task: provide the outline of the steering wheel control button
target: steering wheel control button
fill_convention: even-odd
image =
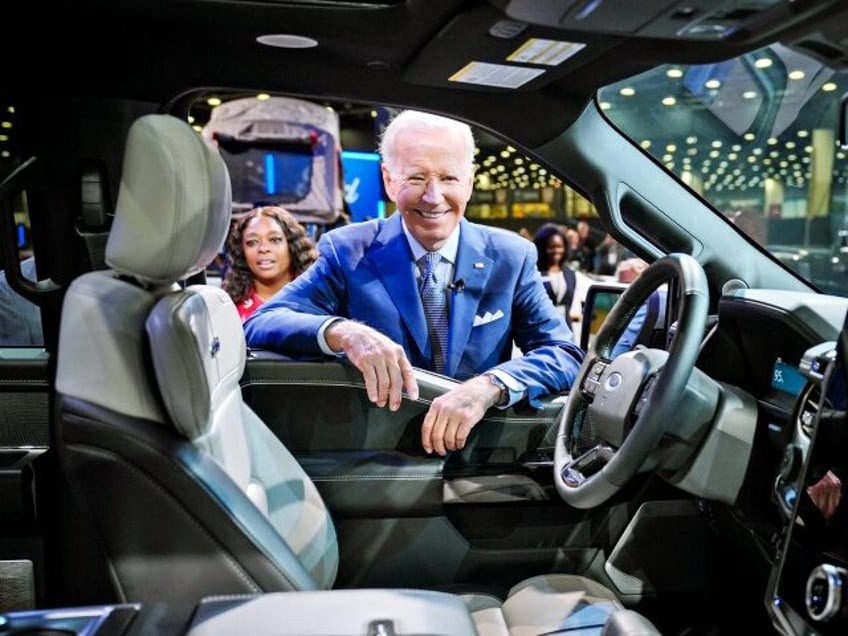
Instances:
[[[646,404],[650,400],[655,384],[656,376],[649,377],[635,406],[633,412],[635,416],[638,416]]]
[[[607,379],[604,386],[609,391],[614,391],[621,387],[623,380],[622,375],[618,372],[613,372]]]
[[[602,376],[607,367],[607,364],[597,359],[586,374],[585,378],[581,386],[583,393],[588,397],[593,397],[600,386]]]

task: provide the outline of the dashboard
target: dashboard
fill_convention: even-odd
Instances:
[[[791,294],[761,290],[739,290],[720,300],[716,325],[703,344],[698,367],[715,379],[742,388],[756,398],[758,406],[757,431],[745,482],[733,509],[734,518],[758,544],[770,574],[765,602],[775,628],[785,634],[848,634],[848,510],[848,501],[840,504],[833,515],[825,515],[808,495],[808,489],[827,473],[848,479],[848,433],[845,409],[846,379],[842,355],[838,355],[840,336],[848,343],[846,316],[848,300],[817,294]]]

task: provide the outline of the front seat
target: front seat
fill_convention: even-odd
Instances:
[[[57,452],[69,492],[69,508],[78,511],[66,528],[78,563],[68,564],[83,603],[139,602],[189,605],[209,596],[332,589],[339,556],[333,522],[316,487],[291,454],[242,400],[239,381],[245,366],[246,348],[240,318],[228,295],[216,286],[196,285],[183,288],[177,282],[203,270],[218,252],[228,231],[231,209],[229,173],[217,150],[181,120],[167,115],[144,115],[129,130],[115,218],[105,253],[108,270],[87,273],[72,282],[64,299],[57,363]],[[581,576],[552,574],[517,583],[505,601],[484,594],[463,596],[479,635],[544,633],[574,628],[610,633],[657,633],[649,621],[622,606],[610,589]]]

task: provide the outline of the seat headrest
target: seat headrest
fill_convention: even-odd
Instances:
[[[228,231],[231,217],[231,186],[227,168],[217,149],[181,119],[168,115],[150,114],[137,119],[129,130],[124,153],[123,168],[114,220],[106,249],[106,262],[108,266],[145,284],[168,285],[203,270],[220,251]]]

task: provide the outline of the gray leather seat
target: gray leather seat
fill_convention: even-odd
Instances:
[[[243,401],[239,384],[247,356],[242,326],[233,303],[219,287],[200,285],[181,288],[178,282],[201,270],[215,257],[228,231],[231,209],[229,177],[219,153],[184,122],[168,115],[148,115],[136,121],[129,132],[116,214],[105,254],[109,270],[90,272],[71,283],[64,301],[57,365],[57,449],[74,508],[87,511],[68,526],[68,536],[83,563],[78,583],[83,602],[162,602],[190,605],[212,595],[332,589],[339,555],[333,522],[316,487],[286,448]],[[624,608],[609,589],[585,577],[556,574],[532,578],[515,586],[505,601],[484,594],[463,597],[480,635],[545,633],[574,628],[576,633],[623,633],[657,633],[648,620]]]

